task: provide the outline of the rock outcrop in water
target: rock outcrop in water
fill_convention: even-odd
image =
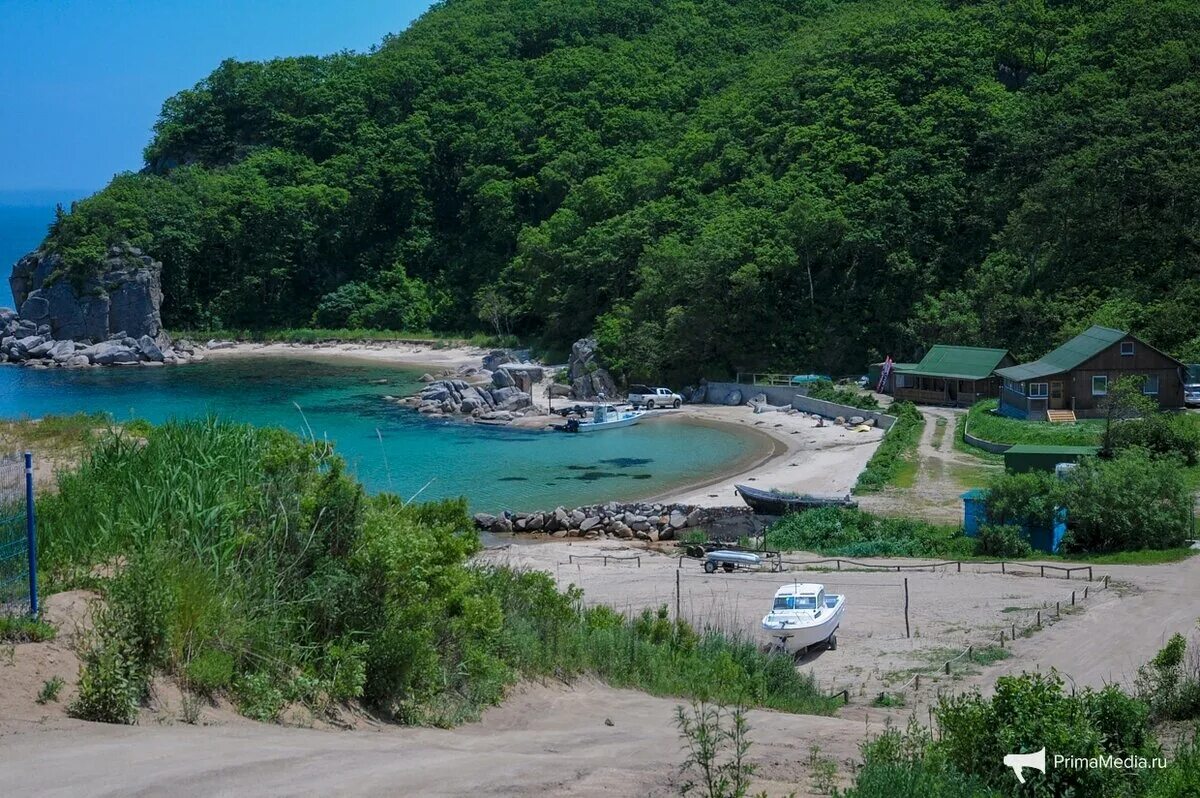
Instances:
[[[25,255],[14,266],[9,280],[17,310],[0,307],[0,362],[13,362],[36,366],[80,367],[94,365],[163,364],[185,362],[202,358],[190,344],[173,345],[161,324],[161,264],[127,244],[111,247],[81,283],[71,279],[60,255],[40,250]]]
[[[490,382],[485,382],[478,378],[487,376],[487,370],[463,369],[459,379],[430,379],[417,395],[403,400],[421,413],[434,416],[463,416],[476,421],[496,424],[511,422],[516,417],[531,414],[541,414],[541,410],[535,407],[529,392],[545,376],[542,367],[527,363],[506,363],[498,366],[490,375]],[[461,377],[472,378],[471,383]]]

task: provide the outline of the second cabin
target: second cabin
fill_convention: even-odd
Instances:
[[[922,360],[915,364],[896,364],[890,379],[893,397],[898,400],[906,400],[916,403],[967,407],[980,400],[996,397],[999,389],[999,380],[994,373],[997,368],[1014,364],[1014,359],[1006,349],[938,345],[932,347]]]
[[[1033,420],[1070,421],[1078,417],[1095,417],[1103,414],[1102,405],[1110,386],[1122,377],[1135,376],[1142,378],[1142,393],[1157,400],[1161,409],[1178,409],[1184,406],[1183,388],[1186,372],[1184,364],[1126,332],[1099,326],[1093,326],[1036,361],[997,369],[996,373],[1001,380],[998,411],[1005,416]]]

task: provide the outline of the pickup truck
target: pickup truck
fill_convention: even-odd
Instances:
[[[657,407],[671,407],[678,408],[682,403],[682,397],[668,389],[659,387],[653,388],[641,385],[635,385],[630,388],[627,400],[631,405],[638,407],[643,406],[648,409],[653,409]]]

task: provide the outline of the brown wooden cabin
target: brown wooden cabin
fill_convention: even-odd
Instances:
[[[996,397],[999,389],[999,380],[994,373],[997,368],[1016,362],[1007,350],[975,347],[939,345],[932,347],[922,360],[915,364],[896,364],[893,378],[889,381],[892,395],[898,400],[907,400],[915,403],[966,407],[982,399]]]
[[[1070,420],[1069,413],[1079,418],[1096,417],[1103,414],[1099,404],[1107,394],[1108,386],[1123,377],[1134,375],[1144,378],[1143,393],[1157,399],[1160,408],[1167,410],[1184,407],[1183,389],[1187,372],[1184,364],[1126,332],[1099,326],[1093,326],[1038,360],[996,370],[1002,381],[999,397],[999,412],[1010,417],[1034,420]]]

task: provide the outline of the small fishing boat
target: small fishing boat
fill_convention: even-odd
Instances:
[[[829,650],[836,650],[836,636],[845,608],[845,599],[844,595],[826,594],[824,585],[813,583],[795,583],[781,586],[775,594],[771,611],[763,618],[762,629],[785,652],[800,653],[815,645],[824,643]]]
[[[783,515],[809,509],[824,507],[834,507],[855,508],[859,505],[847,495],[843,496],[827,496],[758,489],[737,483],[735,489],[747,505],[756,513],[764,515]]]
[[[645,415],[645,411],[629,409],[619,409],[613,405],[602,404],[594,407],[591,419],[568,419],[566,424],[556,428],[562,431],[571,432],[590,432],[631,426],[639,421],[641,417]]]
[[[711,551],[706,554],[703,567],[706,573],[715,573],[719,567],[728,573],[740,568],[758,568],[762,563],[762,558],[756,554],[751,552],[723,549]]]

